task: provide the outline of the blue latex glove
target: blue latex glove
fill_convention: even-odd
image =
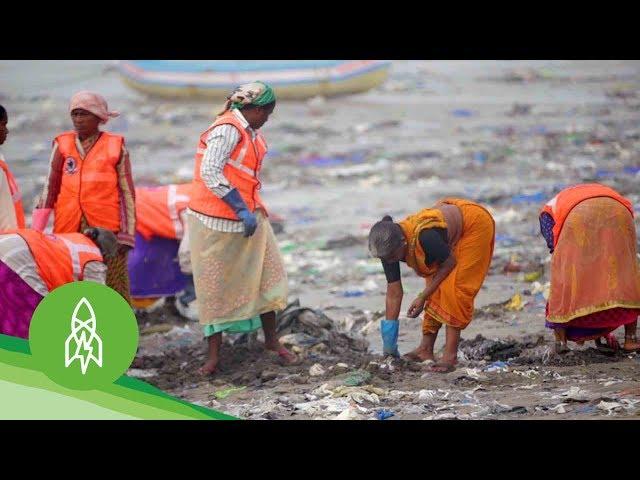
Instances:
[[[254,234],[257,227],[257,221],[256,217],[248,208],[237,189],[233,189],[221,199],[232,208],[244,225],[244,237],[248,237]]]
[[[391,320],[383,319],[381,323],[380,329],[383,342],[383,353],[386,355],[391,355],[398,358],[400,355],[398,350],[397,343],[399,328],[399,321],[395,320]]]

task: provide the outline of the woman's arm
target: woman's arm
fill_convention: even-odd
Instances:
[[[128,152],[123,144],[121,155],[121,159],[117,165],[118,179],[118,186],[120,202],[120,230],[117,235],[118,241],[120,245],[125,245],[132,248],[135,246],[135,230],[136,224],[135,201],[135,190],[132,177],[131,166]]]
[[[392,283],[387,284],[385,307],[386,314],[385,318],[388,320],[397,320],[400,313],[403,296],[403,289],[401,279]]]
[[[49,170],[46,182],[40,199],[37,208],[53,208],[57,199],[60,189],[62,177],[62,171],[64,164],[64,159],[59,151],[57,142],[54,141],[49,163]]]
[[[440,285],[456,267],[457,261],[452,252],[445,261],[441,263],[428,286],[421,292],[411,305],[408,311],[407,316],[411,318],[415,318],[423,311],[425,303],[428,299],[437,289]]]

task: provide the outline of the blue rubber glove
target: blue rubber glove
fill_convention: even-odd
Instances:
[[[248,237],[254,234],[257,227],[257,221],[256,217],[248,208],[237,189],[233,189],[221,199],[232,208],[244,225],[244,237]]]
[[[399,320],[391,320],[383,319],[381,323],[380,329],[383,342],[383,353],[386,355],[391,355],[398,358],[400,356],[397,345],[399,326]]]

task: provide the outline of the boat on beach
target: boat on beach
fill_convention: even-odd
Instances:
[[[278,61],[266,60],[250,61],[228,60],[209,61],[159,60],[120,60],[118,64],[118,70],[125,84],[138,91],[148,95],[169,98],[195,98],[200,97],[224,99],[234,87],[244,83],[260,80],[270,84],[275,90],[279,99],[303,99],[319,96],[327,97],[364,92],[380,85],[387,79],[391,62],[378,60],[295,60]]]

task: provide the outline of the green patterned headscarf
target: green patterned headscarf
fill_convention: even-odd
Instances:
[[[242,85],[238,87],[227,97],[227,101],[225,105],[225,111],[229,109],[240,109],[244,106],[248,105],[263,106],[276,101],[276,97],[272,88],[264,82],[258,81]]]

